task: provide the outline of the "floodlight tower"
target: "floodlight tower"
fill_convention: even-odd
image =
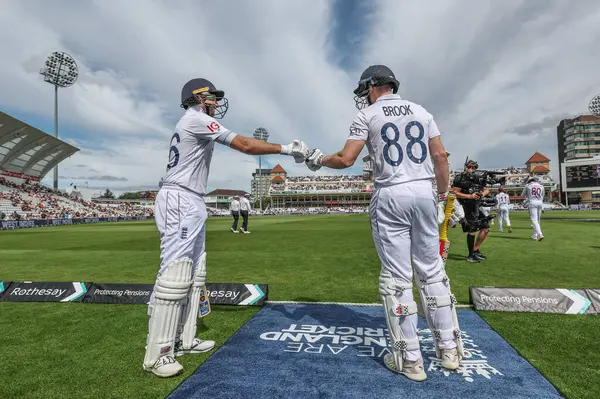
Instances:
[[[590,113],[596,116],[600,116],[600,95],[596,95],[590,102],[589,105],[589,109]]]
[[[269,134],[267,129],[263,127],[259,127],[254,130],[253,138],[267,142]],[[262,213],[262,193],[261,189],[262,183],[262,166],[261,157],[259,154],[259,176],[258,187],[257,191],[259,195],[259,205]]]
[[[55,90],[54,113],[54,135],[58,139],[58,87],[64,88],[72,86],[78,78],[78,67],[73,57],[65,52],[53,52],[47,57],[43,68],[41,69],[40,74],[44,76],[44,81],[54,85]],[[58,190],[58,164],[54,169],[54,177],[53,186],[54,190]]]

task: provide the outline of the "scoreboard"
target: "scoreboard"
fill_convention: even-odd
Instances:
[[[578,164],[571,164],[567,163],[563,164],[563,175],[564,185],[567,191],[574,191],[578,189],[600,189],[600,162],[596,159],[594,163],[588,164],[579,164],[582,161],[577,161]]]

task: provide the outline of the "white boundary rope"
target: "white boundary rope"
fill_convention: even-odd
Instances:
[[[316,302],[294,301],[265,301],[265,304],[292,304],[315,305],[331,305],[354,306],[361,306],[368,307],[366,306],[374,307],[372,306],[379,307],[384,306],[380,303],[363,303],[341,302]],[[464,304],[457,304],[456,307],[459,308],[472,308],[474,305]]]

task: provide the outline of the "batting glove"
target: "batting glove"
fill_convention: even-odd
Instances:
[[[296,163],[303,163],[308,155],[309,150],[307,144],[299,140],[295,140],[291,143],[286,145],[281,145],[281,154],[285,155],[289,155],[293,157]]]
[[[325,156],[320,149],[313,149],[308,155],[305,162],[307,166],[311,171],[315,171],[319,170],[322,166],[321,162],[322,160]]]
[[[438,202],[443,202],[447,201],[449,193],[449,191],[445,191],[447,192],[439,193],[437,194],[438,200]]]

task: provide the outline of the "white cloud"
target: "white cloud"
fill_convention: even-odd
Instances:
[[[53,92],[38,73],[45,57],[54,50],[67,51],[77,59],[81,76],[75,86],[60,91],[60,130],[80,133],[60,136],[83,150],[60,165],[61,176],[107,176],[127,180],[105,182],[108,188],[156,185],[165,169],[171,132],[182,111],[179,107],[180,88],[189,78],[206,77],[225,90],[231,107],[222,124],[239,133],[250,136],[257,125],[269,128],[271,141],[286,143],[297,137],[329,153],[343,147],[348,127],[356,112],[351,92],[361,71],[370,64],[386,63],[402,82],[400,94],[428,108],[435,116],[456,167],[468,156],[484,156],[479,165],[499,166],[504,162],[523,163],[536,149],[552,159],[556,171],[557,159],[553,118],[584,112],[588,100],[600,90],[600,84],[594,81],[600,56],[593,50],[600,37],[600,11],[594,0],[572,2],[527,0],[499,2],[472,0],[411,4],[390,0],[376,0],[375,14],[368,19],[374,24],[356,51],[363,53],[355,69],[346,71],[331,61],[337,49],[329,48],[332,9],[328,2],[280,1],[172,3],[163,0],[131,1],[105,0],[88,2],[3,0],[0,10],[0,36],[11,39],[1,41],[0,86],[0,107],[46,119],[52,116]],[[209,181],[211,188],[249,189],[251,173],[258,165],[258,160],[226,148],[216,148]],[[268,165],[279,163],[292,174],[311,173],[288,157],[267,156]],[[513,128],[538,126],[533,134],[513,133]],[[360,173],[360,161],[352,171]],[[320,170],[325,175],[338,171]]]

